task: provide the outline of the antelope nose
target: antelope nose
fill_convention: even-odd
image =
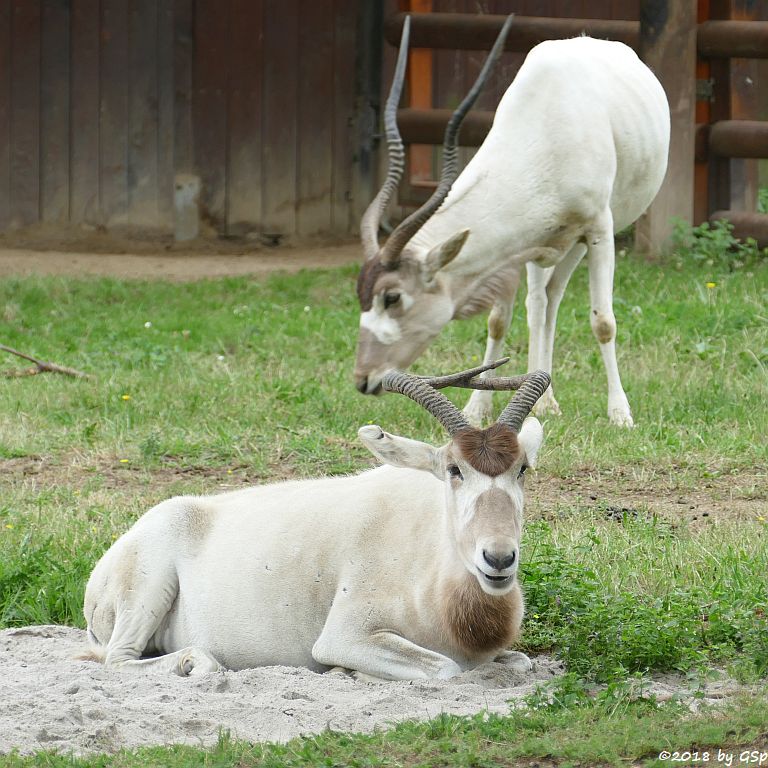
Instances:
[[[516,552],[514,549],[510,554],[500,556],[483,549],[482,555],[485,561],[493,568],[500,571],[510,568],[516,562]]]
[[[357,376],[355,380],[355,385],[357,389],[360,393],[365,394],[367,390],[368,382],[368,376]]]

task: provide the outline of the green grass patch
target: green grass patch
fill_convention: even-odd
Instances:
[[[755,514],[700,527],[639,512],[614,521],[579,497],[561,505],[551,521],[528,521],[522,548],[522,578],[528,607],[523,639],[525,650],[558,653],[578,679],[604,681],[615,694],[613,702],[588,696],[576,684],[561,709],[548,705],[504,718],[442,718],[428,725],[401,725],[390,733],[352,737],[331,733],[282,746],[256,747],[223,739],[215,750],[159,749],[80,761],[64,757],[8,758],[8,765],[510,765],[530,754],[590,764],[649,759],[663,748],[751,743],[768,717],[764,697],[743,702],[741,708],[690,719],[674,707],[618,700],[619,680],[649,671],[679,670],[695,676],[714,663],[749,681],[768,675],[768,501],[768,441],[768,264],[761,258],[735,269],[732,259],[686,259],[660,267],[625,256],[618,260],[615,295],[620,366],[637,427],[623,431],[607,423],[603,366],[590,327],[586,269],[577,269],[560,311],[553,378],[563,417],[546,419],[539,478],[569,479],[621,472],[652,487],[662,478],[680,488],[703,488],[713,480],[750,475]],[[373,463],[355,438],[358,426],[375,422],[394,432],[437,443],[445,441],[439,425],[405,397],[362,398],[351,384],[357,321],[353,267],[259,280],[238,278],[179,285],[99,279],[29,278],[5,281],[0,288],[0,341],[26,352],[95,374],[89,381],[50,375],[6,380],[0,392],[0,484],[0,627],[53,622],[82,626],[82,594],[91,569],[103,550],[150,506],[175,493],[216,491],[227,485],[357,471]],[[485,343],[485,321],[478,318],[451,324],[414,368],[418,372],[450,372],[477,362]],[[527,335],[521,296],[509,340],[512,374],[524,369]],[[461,406],[467,393],[448,394]]]

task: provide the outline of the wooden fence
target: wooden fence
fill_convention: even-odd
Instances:
[[[354,228],[370,184],[370,155],[373,130],[366,73],[381,50],[380,30],[373,28],[378,4],[337,0],[0,0],[0,230],[40,223],[172,229],[174,176],[181,171],[198,175],[202,180],[204,213],[221,234],[268,233],[281,234],[346,233]]]

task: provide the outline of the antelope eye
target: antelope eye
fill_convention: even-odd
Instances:
[[[458,466],[454,465],[449,465],[447,468],[448,475],[453,479],[458,479],[462,480],[463,476]]]
[[[384,305],[385,309],[395,305],[400,301],[401,294],[396,292],[386,292],[384,295]]]
[[[523,464],[519,470],[518,479],[522,479],[525,473],[528,468],[528,464]]]

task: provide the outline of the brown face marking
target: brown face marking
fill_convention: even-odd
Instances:
[[[381,275],[390,270],[381,262],[381,258],[377,255],[364,263],[358,276],[357,285],[357,292],[362,312],[370,311],[372,305],[375,286]]]
[[[510,645],[518,636],[523,614],[523,604],[520,588],[517,584],[505,595],[495,596],[485,593],[474,576],[466,574],[463,578],[446,589],[442,597],[443,601],[444,619],[451,637],[461,650],[469,655],[500,650]]]
[[[453,443],[458,449],[465,460],[478,471],[493,478],[508,470],[519,458],[521,453],[516,434],[511,428],[503,424],[496,423],[484,430],[469,428],[458,431],[453,439]]]

